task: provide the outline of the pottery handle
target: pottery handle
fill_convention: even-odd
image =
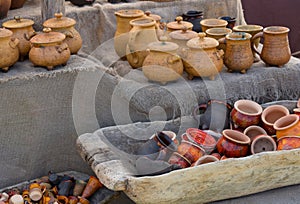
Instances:
[[[9,42],[10,47],[14,49],[16,48],[19,43],[19,40],[16,38],[11,38],[11,40]]]
[[[24,38],[28,41],[34,36],[37,34],[35,31],[31,31],[27,33],[24,33]]]
[[[64,31],[63,33],[66,37],[73,38],[74,36],[74,34],[70,31]]]
[[[65,42],[64,44],[57,46],[56,45],[56,49],[58,53],[62,53],[63,51],[68,49],[68,46]]]
[[[252,50],[254,50],[258,55],[262,54],[257,50],[257,48],[254,43],[257,38],[263,38],[263,32],[258,32],[260,33],[255,34],[252,39],[252,44],[251,42]]]
[[[181,57],[177,55],[171,55],[173,56],[169,56],[167,60],[167,61],[169,64],[173,64],[181,60]]]

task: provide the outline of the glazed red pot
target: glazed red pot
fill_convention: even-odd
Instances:
[[[300,136],[300,120],[298,115],[294,114],[290,114],[279,119],[275,122],[273,126],[276,131],[276,135],[277,139],[279,139],[284,136]]]
[[[238,131],[234,130],[227,129],[222,132],[222,137],[218,140],[217,145],[217,149],[219,153],[224,155],[227,157],[242,157],[247,155],[249,149],[250,141],[251,143],[250,138],[246,135]]]
[[[216,141],[214,138],[214,137],[207,133],[202,130],[195,128],[189,128],[186,130],[186,134],[189,140],[190,141],[198,145],[203,148],[206,152],[208,154],[209,154],[214,150],[216,145]]]
[[[190,161],[190,163],[194,163],[195,162],[201,157],[205,154],[205,150],[203,149],[199,146],[191,142],[187,141],[182,141],[178,148],[177,152],[182,155]]]

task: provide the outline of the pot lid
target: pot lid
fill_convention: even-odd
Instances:
[[[51,28],[44,28],[43,31],[43,33],[38,34],[30,39],[30,42],[36,44],[46,44],[62,42],[65,39],[65,35],[59,32],[52,32]]]
[[[159,39],[162,41],[154,42],[150,43],[148,46],[149,49],[153,51],[169,52],[176,51],[179,47],[176,43],[170,42],[166,42],[167,38],[168,37],[163,36]]]
[[[66,17],[65,16],[64,18],[62,13],[55,13],[55,18],[53,18],[46,20],[43,24],[44,27],[51,28],[62,28],[74,26],[76,23],[76,21],[74,19]]]
[[[191,48],[198,49],[203,49],[216,48],[219,44],[219,42],[213,38],[208,37],[204,37],[207,35],[203,32],[202,32],[197,35],[200,37],[194,38],[192,39],[187,42],[187,46]]]
[[[156,21],[160,21],[161,20],[161,16],[154,14],[151,13],[151,11],[145,11],[145,15],[148,17],[152,18]]]
[[[14,20],[10,20],[3,23],[2,26],[8,28],[21,28],[31,26],[34,24],[34,21],[29,19],[24,19],[19,16],[14,16]]]
[[[170,32],[169,35],[172,39],[180,40],[184,40],[186,41],[191,39],[194,38],[198,37],[198,33],[194,31],[186,29],[188,28],[184,26],[182,30],[178,30]]]
[[[182,30],[185,26],[188,29],[192,29],[193,25],[192,23],[185,21],[182,20],[184,19],[180,16],[178,16],[177,18],[176,16],[176,20],[175,22],[171,22],[167,24],[167,26],[169,29],[176,30]]]
[[[142,10],[134,9],[131,9],[127,10],[120,10],[116,12],[115,13],[116,16],[131,18],[135,18],[140,17],[144,15],[144,12]]]
[[[156,22],[154,19],[146,17],[141,17],[143,18],[139,18],[131,20],[130,23],[131,26],[135,26],[146,27],[153,26],[157,23]]]
[[[0,38],[2,38],[9,37],[13,35],[13,32],[5,28],[0,28]]]

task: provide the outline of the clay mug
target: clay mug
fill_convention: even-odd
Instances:
[[[219,153],[224,155],[227,157],[243,157],[247,155],[248,153],[249,148],[250,144],[250,138],[246,135],[238,131],[234,130],[227,129],[222,132],[222,136],[218,141],[216,146]]]
[[[201,157],[205,154],[205,150],[199,146],[191,142],[187,141],[182,141],[178,148],[177,152],[182,155],[190,161],[190,163],[194,163],[195,162]]]
[[[251,152],[252,154],[256,154],[261,152],[272,151],[276,151],[277,147],[276,143],[273,139],[273,138],[267,135],[258,135],[254,137],[251,143]]]
[[[224,129],[228,129],[229,127],[229,119],[230,111],[232,110],[232,106],[224,101],[214,99],[210,100],[205,104],[200,104],[199,106],[195,108],[193,112],[194,118],[196,118],[197,112],[198,110],[202,112],[203,110],[204,112],[200,117],[199,128],[202,130],[206,130],[208,129],[220,132]]]
[[[24,201],[23,197],[19,194],[14,194],[16,195],[11,196],[9,200],[9,204],[23,204],[24,202]]]
[[[192,165],[191,164],[191,163],[187,158],[180,154],[176,152],[174,152],[170,157],[168,161],[168,163],[175,166],[179,168],[186,168]]]
[[[36,202],[40,200],[41,200],[42,196],[43,198],[43,194],[46,190],[46,188],[45,187],[41,187],[40,184],[36,183],[32,183],[31,185],[30,183],[29,190],[29,196],[31,200]]]
[[[251,37],[252,37],[249,33],[241,32],[234,32],[227,34],[225,38],[218,39],[219,43],[224,43],[226,44],[226,48],[224,58],[224,63],[228,70],[228,72],[237,71],[241,73],[246,73],[246,72],[252,65],[254,61],[253,60],[253,56],[251,46]]]
[[[87,183],[88,182],[86,182],[83,180],[77,180],[76,179],[75,184],[73,191],[73,195],[76,196],[80,196],[82,193]]]
[[[257,38],[263,38],[264,42],[263,43],[263,47],[261,53],[259,52],[255,46],[253,46],[253,48],[257,54],[259,54],[261,59],[262,59],[267,66],[271,65],[281,67],[287,63],[288,63],[291,57],[291,52],[289,44],[288,35],[290,29],[286,27],[280,26],[271,26],[263,29],[263,32],[256,34],[253,38],[254,41]]]
[[[298,136],[284,136],[279,139],[278,138],[277,144],[278,142],[277,149],[278,150],[288,150],[300,148],[300,137]]]
[[[275,122],[273,126],[276,131],[276,135],[277,139],[279,139],[284,136],[300,136],[300,120],[298,115],[294,114],[292,114],[282,117]]]
[[[252,142],[254,138],[259,135],[268,135],[268,134],[262,127],[255,125],[253,125],[248,127],[242,132],[249,137]]]
[[[264,109],[261,116],[262,121],[262,125],[261,126],[265,129],[269,136],[270,135],[275,135],[276,133],[276,131],[273,126],[276,121],[282,117],[290,114],[288,109],[285,106],[281,105],[271,105]]]
[[[94,176],[90,176],[90,177],[86,186],[85,187],[81,197],[86,198],[90,197],[91,196],[99,189],[104,185],[99,181],[99,179]]]
[[[235,127],[236,128],[241,127],[239,128],[244,128],[244,129],[252,125],[257,125],[260,123],[261,115],[263,110],[261,106],[257,103],[251,100],[239,100],[234,103],[234,107],[231,112],[230,114],[232,122]]]

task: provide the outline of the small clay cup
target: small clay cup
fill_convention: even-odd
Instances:
[[[191,142],[187,141],[182,141],[178,148],[177,152],[182,155],[190,161],[190,163],[194,163],[195,162],[201,157],[205,154],[205,150],[199,146]]]
[[[275,122],[273,126],[276,131],[276,135],[277,139],[279,139],[284,136],[300,136],[300,120],[298,115],[294,114],[290,114],[279,119]]]
[[[277,146],[275,142],[272,137],[271,137],[267,135],[257,135],[253,140],[251,144],[251,152],[252,154],[256,154],[261,152],[272,151],[276,151],[277,147]]]
[[[169,163],[173,165],[178,166],[180,168],[186,168],[191,166],[191,164],[189,160],[180,154],[176,152],[174,152],[169,159],[168,162]]]
[[[260,126],[252,125],[254,126],[250,126],[246,128],[246,129],[242,132],[246,135],[251,139],[251,143],[253,141],[254,137],[256,137],[258,135],[268,135],[266,131],[261,127]]]
[[[300,148],[300,137],[298,136],[285,136],[278,139],[277,144],[278,142],[277,149],[278,150],[288,150]]]

